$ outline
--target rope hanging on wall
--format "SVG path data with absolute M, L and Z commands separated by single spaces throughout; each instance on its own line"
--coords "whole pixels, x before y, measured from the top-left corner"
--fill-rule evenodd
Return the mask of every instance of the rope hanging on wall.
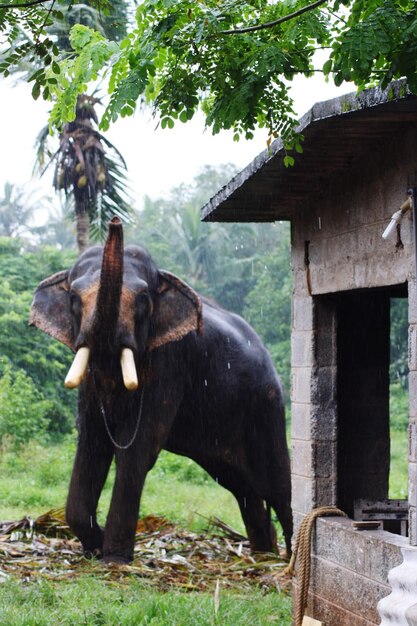
M 345 513 L 339 509 L 333 506 L 325 506 L 314 509 L 308 513 L 301 523 L 298 531 L 292 556 L 289 564 L 282 574 L 293 577 L 295 574 L 295 564 L 298 557 L 298 566 L 297 579 L 299 586 L 299 590 L 296 599 L 294 611 L 295 619 L 295 626 L 302 626 L 304 614 L 307 605 L 307 601 L 310 578 L 311 558 L 311 538 L 312 532 L 316 518 L 327 516 L 337 516 L 348 517 Z

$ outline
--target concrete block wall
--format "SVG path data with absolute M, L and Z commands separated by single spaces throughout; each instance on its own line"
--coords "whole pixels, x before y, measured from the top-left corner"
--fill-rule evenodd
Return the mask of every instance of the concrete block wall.
M 384 241 L 381 235 L 391 216 L 406 199 L 406 191 L 417 170 L 416 142 L 417 131 L 410 127 L 410 133 L 399 143 L 393 140 L 381 145 L 377 153 L 358 161 L 345 176 L 321 181 L 322 194 L 310 197 L 309 202 L 294 211 L 292 226 L 293 305 L 292 318 L 292 466 L 294 519 L 296 531 L 305 514 L 317 506 L 337 504 L 337 413 L 336 380 L 337 376 L 336 329 L 337 320 L 330 293 L 408 283 L 410 322 L 409 348 L 410 386 L 409 469 L 410 538 L 403 538 L 381 531 L 379 536 L 352 530 L 350 521 L 327 519 L 318 521 L 313 552 L 313 564 L 308 614 L 332 626 L 380 624 L 376 606 L 379 599 L 390 593 L 387 576 L 390 569 L 401 562 L 401 546 L 416 545 L 417 536 L 417 305 L 411 216 L 404 217 L 401 229 L 402 248 L 395 245 L 395 240 Z

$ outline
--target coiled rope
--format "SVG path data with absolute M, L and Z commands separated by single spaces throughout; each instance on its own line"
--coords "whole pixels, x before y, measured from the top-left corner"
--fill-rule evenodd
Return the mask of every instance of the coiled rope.
M 298 531 L 291 559 L 288 566 L 285 569 L 282 574 L 293 577 L 295 574 L 295 565 L 298 558 L 298 564 L 297 579 L 299 587 L 294 611 L 295 617 L 295 626 L 302 626 L 302 622 L 307 604 L 308 592 L 310 579 L 311 559 L 311 538 L 315 520 L 319 517 L 330 516 L 337 516 L 348 517 L 345 513 L 339 509 L 333 506 L 324 506 L 314 509 L 308 513 L 301 523 Z

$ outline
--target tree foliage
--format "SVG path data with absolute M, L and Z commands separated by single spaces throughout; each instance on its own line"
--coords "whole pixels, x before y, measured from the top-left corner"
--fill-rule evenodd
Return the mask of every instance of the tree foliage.
M 405 76 L 412 91 L 417 92 L 417 3 L 413 0 L 284 0 L 279 2 L 232 0 L 142 0 L 136 9 L 134 24 L 120 43 L 91 26 L 74 24 L 69 39 L 75 54 L 68 55 L 57 48 L 57 37 L 50 29 L 52 16 L 58 19 L 55 3 L 48 9 L 43 4 L 27 9 L 0 9 L 0 26 L 10 47 L 0 66 L 0 71 L 6 74 L 18 63 L 36 56 L 40 68 L 30 76 L 33 86 L 33 95 L 55 100 L 51 121 L 58 126 L 73 120 L 77 96 L 85 92 L 88 83 L 106 74 L 110 99 L 101 121 L 101 128 L 105 129 L 120 116 L 132 115 L 138 103 L 149 102 L 160 117 L 162 127 L 172 128 L 177 120 L 188 122 L 200 106 L 204 112 L 207 124 L 216 133 L 223 129 L 233 129 L 236 139 L 242 135 L 251 137 L 256 126 L 267 128 L 271 137 L 281 135 L 287 143 L 300 151 L 301 146 L 294 132 L 295 122 L 289 82 L 297 75 L 311 76 L 316 70 L 332 77 L 338 86 L 344 81 L 353 81 L 360 89 L 375 84 L 385 86 L 393 79 Z M 320 48 L 327 56 L 324 62 L 318 62 L 315 53 Z M 107 3 L 104 8 L 110 15 L 117 3 Z M 27 33 L 22 40 L 22 22 Z
M 175 272 L 203 294 L 214 299 L 222 306 L 244 316 L 253 326 L 267 346 L 287 389 L 289 399 L 291 290 L 289 232 L 288 224 L 223 224 L 201 223 L 199 209 L 210 196 L 236 172 L 231 164 L 215 168 L 207 166 L 199 173 L 190 185 L 182 185 L 171 190 L 169 197 L 152 200 L 148 197 L 143 211 L 139 213 L 136 228 L 127 230 L 126 237 L 128 242 L 144 244 L 159 266 Z
M 72 424 L 75 398 L 62 385 L 71 361 L 71 352 L 65 347 L 46 335 L 28 326 L 29 310 L 35 286 L 45 277 L 72 265 L 75 255 L 50 248 L 39 248 L 32 250 L 26 250 L 18 238 L 0 237 L 0 376 L 7 377 L 0 383 L 7 398 L 18 390 L 20 381 L 25 392 L 27 411 L 32 412 L 32 404 L 38 406 L 40 417 L 35 420 L 43 434 L 45 423 L 50 435 L 68 431 Z M 2 418 L 8 425 L 11 418 Z

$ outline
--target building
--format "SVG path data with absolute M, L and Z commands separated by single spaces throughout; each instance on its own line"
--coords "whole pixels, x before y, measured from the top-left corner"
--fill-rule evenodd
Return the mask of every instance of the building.
M 202 210 L 204 221 L 291 221 L 293 288 L 292 356 L 292 469 L 294 518 L 297 528 L 306 513 L 319 506 L 336 505 L 350 517 L 318 519 L 312 547 L 312 571 L 307 614 L 328 626 L 417 625 L 417 321 L 416 260 L 413 237 L 412 205 L 408 190 L 417 187 L 417 97 L 409 93 L 404 81 L 397 81 L 386 90 L 374 89 L 316 104 L 300 121 L 299 131 L 304 135 L 303 155 L 297 155 L 294 167 L 285 168 L 283 143 L 276 141 L 212 198 Z M 387 501 L 390 463 L 389 408 L 390 308 L 391 298 L 407 298 L 409 315 L 409 466 L 408 501 Z M 383 239 L 381 235 L 400 206 L 404 206 L 404 216 L 392 239 Z M 381 519 L 384 529 L 358 530 L 353 521 Z

